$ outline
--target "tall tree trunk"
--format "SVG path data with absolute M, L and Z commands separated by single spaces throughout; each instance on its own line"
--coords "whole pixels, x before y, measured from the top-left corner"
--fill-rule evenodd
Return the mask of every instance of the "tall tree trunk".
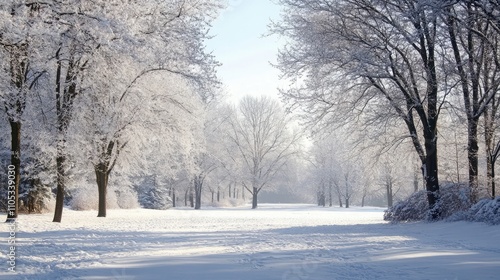
M 479 117 L 483 112 L 480 111 L 481 103 L 488 105 L 489 100 L 480 100 L 480 77 L 481 69 L 484 64 L 484 39 L 483 37 L 476 47 L 475 36 L 483 31 L 478 23 L 477 14 L 471 2 L 467 2 L 466 7 L 467 17 L 464 19 L 457 20 L 450 9 L 447 22 L 448 26 L 448 32 L 460 80 L 467 119 L 468 131 L 468 145 L 467 149 L 468 155 L 468 160 L 469 184 L 472 193 L 471 198 L 474 203 L 478 198 L 478 190 L 479 186 L 478 181 L 478 123 Z M 457 24 L 466 24 L 464 34 L 460 36 L 461 27 Z M 483 54 L 476 54 L 479 49 Z M 463 51 L 459 48 L 459 44 L 461 44 Z M 461 58 L 463 53 L 465 59 Z M 479 31 L 474 30 L 479 28 Z
M 253 187 L 252 198 L 252 209 L 256 209 L 257 208 L 258 200 L 257 202 L 258 189 L 255 187 Z
M 13 172 L 14 170 L 14 205 L 9 204 L 7 214 L 7 221 L 15 220 L 18 216 L 19 202 L 19 197 L 20 175 L 21 153 L 21 121 L 16 121 L 10 120 L 11 134 L 11 163 L 14 167 Z M 9 192 L 12 190 L 9 184 Z
M 478 144 L 478 121 L 474 118 L 469 121 L 469 129 L 468 146 L 467 151 L 468 149 L 469 183 L 472 192 L 472 196 L 471 198 L 473 203 L 477 202 L 479 195 L 478 172 L 478 149 L 479 151 Z
M 393 194 L 392 183 L 392 179 L 387 179 L 386 184 L 386 188 L 387 202 L 388 208 L 392 207 L 393 205 Z
M 438 172 L 437 142 L 436 135 L 432 132 L 433 138 L 426 138 L 425 144 L 426 154 L 426 159 L 425 163 L 423 167 L 424 172 L 424 176 L 426 183 L 426 189 L 430 212 L 430 217 L 432 220 L 436 220 L 440 218 L 439 200 L 440 198 Z
M 345 200 L 345 204 L 346 206 L 344 207 L 349 208 L 349 199 L 347 196 Z
M 195 204 L 194 208 L 198 210 L 199 209 L 201 208 L 201 198 L 203 182 L 202 179 L 203 181 L 202 175 L 196 175 L 194 181 L 195 199 Z
M 189 199 L 190 207 L 193 208 L 195 207 L 194 202 L 194 196 L 192 188 L 189 193 Z
M 329 207 L 332 207 L 333 205 L 332 189 L 332 185 L 330 183 L 329 186 Z
M 56 197 L 56 202 L 54 215 L 53 222 L 61 222 L 62 218 L 63 208 L 64 204 L 65 184 L 65 164 L 66 158 L 63 149 L 62 144 L 57 144 L 56 168 L 57 172 L 56 178 L 57 182 Z
M 415 172 L 414 175 L 414 179 L 413 184 L 414 188 L 414 192 L 417 192 L 419 188 L 418 172 Z
M 491 175 L 492 179 L 491 184 L 491 194 L 493 199 L 494 199 L 496 195 L 495 190 L 496 185 L 495 182 L 495 169 L 494 162 L 491 167 Z
M 106 203 L 107 189 L 109 173 L 108 174 L 107 169 L 108 168 L 106 165 L 101 163 L 102 164 L 98 164 L 95 168 L 96 180 L 98 187 L 98 213 L 97 217 L 106 217 Z
M 172 188 L 172 207 L 175 208 L 176 206 L 176 197 L 175 188 Z

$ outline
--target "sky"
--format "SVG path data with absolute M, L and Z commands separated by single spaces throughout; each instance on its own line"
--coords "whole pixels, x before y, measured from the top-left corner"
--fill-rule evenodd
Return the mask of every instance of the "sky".
M 207 50 L 213 53 L 218 61 L 223 64 L 218 70 L 218 75 L 223 83 L 223 88 L 229 101 L 235 103 L 242 97 L 246 95 L 258 96 L 263 95 L 278 97 L 279 73 L 270 63 L 275 62 L 279 45 L 277 36 L 264 36 L 268 31 L 268 25 L 271 19 L 279 20 L 280 8 L 269 0 L 227 0 L 227 7 L 214 22 L 210 34 L 215 37 L 207 41 Z

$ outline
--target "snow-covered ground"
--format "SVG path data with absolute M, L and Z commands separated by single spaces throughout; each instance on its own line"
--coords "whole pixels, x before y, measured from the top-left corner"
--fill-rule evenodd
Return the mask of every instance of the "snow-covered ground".
M 480 223 L 456 222 L 389 224 L 382 220 L 383 210 L 378 208 L 320 208 L 308 205 L 263 205 L 255 211 L 244 207 L 239 208 L 195 210 L 187 209 L 173 209 L 164 211 L 140 209 L 132 210 L 108 210 L 108 218 L 97 218 L 95 210 L 79 212 L 65 209 L 62 224 L 51 222 L 52 214 L 21 216 L 18 220 L 16 274 L 9 273 L 6 260 L 8 225 L 3 222 L 0 227 L 2 234 L 2 268 L 0 279 L 173 279 L 234 280 L 277 279 L 281 280 L 334 279 L 500 279 L 500 226 L 491 226 Z

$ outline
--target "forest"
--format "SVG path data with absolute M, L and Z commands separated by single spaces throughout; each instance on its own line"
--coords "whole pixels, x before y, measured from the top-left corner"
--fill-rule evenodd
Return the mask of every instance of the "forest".
M 65 206 L 75 210 L 97 210 L 97 217 L 106 217 L 107 209 L 192 207 L 249 205 L 257 209 L 259 201 L 313 203 L 323 207 L 377 206 L 388 207 L 385 218 L 389 220 L 441 220 L 461 211 L 480 210 L 495 214 L 500 205 L 497 193 L 495 168 L 500 152 L 499 104 L 500 70 L 500 2 L 492 0 L 275 0 L 282 10 L 280 20 L 269 22 L 269 33 L 284 39 L 275 66 L 288 86 L 278 89 L 281 99 L 264 96 L 244 96 L 237 105 L 226 101 L 223 84 L 217 75 L 218 60 L 205 45 L 211 25 L 224 7 L 224 1 L 212 0 L 110 0 L 5 0 L 0 3 L 0 157 L 1 207 L 10 221 L 22 213 L 54 212 L 53 222 L 63 222 Z

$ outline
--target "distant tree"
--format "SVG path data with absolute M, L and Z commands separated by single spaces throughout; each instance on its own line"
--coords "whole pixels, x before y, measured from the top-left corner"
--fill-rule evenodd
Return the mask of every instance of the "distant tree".
M 278 172 L 280 172 L 292 156 L 297 153 L 297 145 L 300 138 L 299 134 L 291 128 L 292 122 L 290 118 L 281 107 L 278 102 L 267 97 L 255 97 L 247 96 L 242 98 L 238 107 L 230 120 L 230 129 L 228 132 L 228 136 L 238 149 L 238 156 L 242 163 L 242 183 L 246 190 L 252 194 L 252 209 L 257 208 L 257 198 L 260 191 L 265 187 L 270 185 Z

